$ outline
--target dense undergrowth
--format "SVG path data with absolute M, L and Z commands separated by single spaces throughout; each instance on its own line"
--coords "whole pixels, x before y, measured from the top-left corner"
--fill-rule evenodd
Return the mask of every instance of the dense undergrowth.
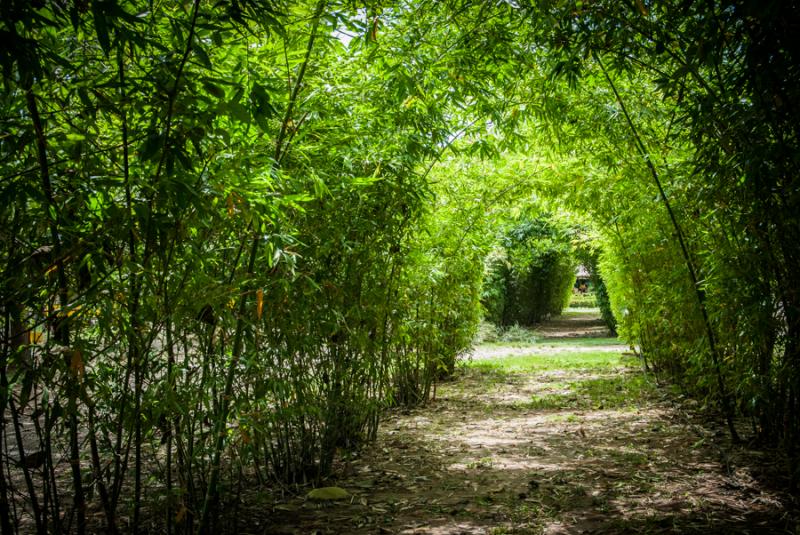
M 500 324 L 533 323 L 564 308 L 577 261 L 591 269 L 600 310 L 651 367 L 694 395 L 708 397 L 731 422 L 745 415 L 755 437 L 796 457 L 800 420 L 797 141 L 797 51 L 790 44 L 798 9 L 787 15 L 778 3 L 627 5 L 605 2 L 536 5 L 487 2 L 308 3 L 259 0 L 152 2 L 116 0 L 13 2 L 0 6 L 0 59 L 4 83 L 0 106 L 0 244 L 3 346 L 0 367 L 0 525 L 4 532 L 134 531 L 209 532 L 221 531 L 219 508 L 243 485 L 306 484 L 324 478 L 336 456 L 374 438 L 384 409 L 424 403 L 470 345 L 483 312 Z

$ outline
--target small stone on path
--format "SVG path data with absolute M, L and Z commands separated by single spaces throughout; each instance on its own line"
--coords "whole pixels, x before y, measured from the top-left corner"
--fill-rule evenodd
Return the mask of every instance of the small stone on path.
M 335 487 L 323 487 L 311 490 L 307 495 L 307 499 L 315 501 L 332 501 L 348 499 L 351 494 L 342 488 L 333 486 Z

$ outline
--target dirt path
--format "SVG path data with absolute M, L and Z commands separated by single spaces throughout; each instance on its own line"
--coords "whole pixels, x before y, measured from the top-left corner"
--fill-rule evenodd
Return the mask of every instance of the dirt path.
M 477 348 L 478 358 L 462 370 L 454 381 L 439 387 L 437 399 L 425 407 L 392 416 L 384 423 L 377 445 L 342 466 L 329 484 L 341 486 L 352 494 L 349 500 L 319 504 L 294 496 L 275 504 L 267 526 L 251 526 L 256 533 L 537 534 L 624 533 L 797 533 L 796 517 L 788 512 L 789 498 L 765 484 L 780 478 L 783 466 L 771 463 L 769 456 L 728 445 L 721 427 L 690 416 L 690 411 L 639 373 L 634 358 L 619 356 L 626 349 L 610 340 L 579 340 L 581 336 L 601 331 L 596 318 L 560 318 L 540 329 L 551 338 L 528 347 L 503 347 Z M 562 334 L 574 339 L 575 344 L 564 342 Z
M 598 309 L 570 309 L 567 314 L 554 318 L 535 329 L 535 332 L 547 339 L 583 338 L 600 337 L 608 337 L 609 333 L 607 328 L 600 318 Z
M 621 353 L 626 351 L 630 348 L 611 336 L 607 328 L 600 318 L 597 309 L 578 309 L 554 319 L 536 328 L 533 333 L 541 342 L 537 344 L 526 343 L 508 344 L 486 344 L 476 347 L 469 356 L 473 361 L 492 359 L 507 356 L 545 355 L 549 354 L 583 352 L 602 352 Z

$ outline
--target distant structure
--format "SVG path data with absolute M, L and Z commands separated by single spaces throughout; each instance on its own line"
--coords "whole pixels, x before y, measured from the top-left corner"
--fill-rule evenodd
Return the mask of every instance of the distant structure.
M 581 264 L 576 267 L 575 274 L 576 280 L 574 285 L 573 292 L 578 293 L 586 293 L 591 287 L 591 274 L 585 266 Z

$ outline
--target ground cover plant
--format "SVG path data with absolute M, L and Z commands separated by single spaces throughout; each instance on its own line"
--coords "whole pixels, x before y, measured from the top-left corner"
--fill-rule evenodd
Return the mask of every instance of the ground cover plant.
M 178 533 L 237 531 L 239 508 L 320 486 L 352 456 L 374 447 L 384 421 L 420 410 L 462 381 L 544 381 L 554 373 L 600 373 L 593 379 L 561 377 L 551 392 L 509 398 L 523 410 L 598 410 L 649 404 L 657 383 L 724 421 L 732 443 L 746 442 L 773 452 L 790 488 L 800 480 L 800 300 L 798 214 L 798 50 L 794 42 L 800 10 L 780 2 L 594 2 L 191 0 L 7 0 L 0 5 L 0 333 L 0 527 L 3 533 L 161 532 Z M 568 305 L 578 264 L 587 267 L 599 315 Z M 605 453 L 646 465 L 650 455 L 610 439 Z M 493 340 L 465 377 L 461 367 L 480 331 Z M 499 463 L 491 456 L 466 459 L 470 470 L 495 470 Z M 617 370 L 615 332 L 628 355 Z M 552 510 L 557 505 L 540 501 L 518 507 Z

